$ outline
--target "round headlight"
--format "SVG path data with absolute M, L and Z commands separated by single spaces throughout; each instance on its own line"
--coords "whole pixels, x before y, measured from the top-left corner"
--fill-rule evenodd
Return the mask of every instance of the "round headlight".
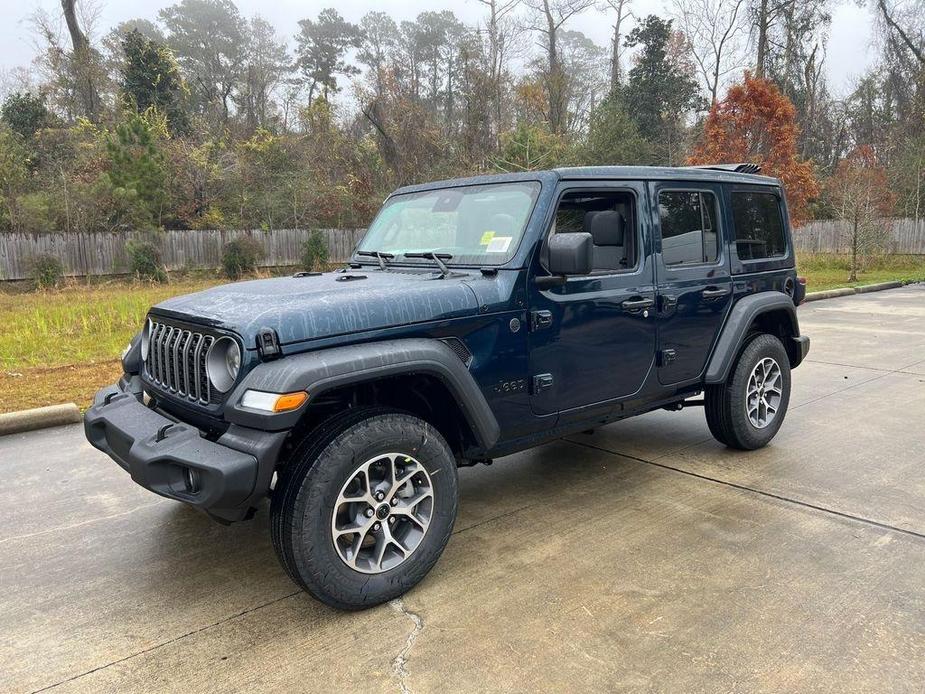
M 144 327 L 142 331 L 141 340 L 141 361 L 146 363 L 147 359 L 150 341 L 151 325 L 151 319 L 146 319 Z
M 207 374 L 212 385 L 221 392 L 227 392 L 235 384 L 240 368 L 241 356 L 240 349 L 236 341 L 228 337 L 221 337 L 210 347 L 206 360 L 206 366 Z

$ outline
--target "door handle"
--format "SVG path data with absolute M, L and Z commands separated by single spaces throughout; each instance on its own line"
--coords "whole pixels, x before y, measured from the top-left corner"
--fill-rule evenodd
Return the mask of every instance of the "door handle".
M 702 292 L 702 297 L 706 299 L 718 298 L 726 295 L 730 293 L 730 288 L 724 288 L 711 286 L 706 288 Z
M 654 306 L 654 300 L 651 298 L 635 297 L 621 302 L 621 307 L 626 311 L 634 312 L 637 311 L 650 308 Z

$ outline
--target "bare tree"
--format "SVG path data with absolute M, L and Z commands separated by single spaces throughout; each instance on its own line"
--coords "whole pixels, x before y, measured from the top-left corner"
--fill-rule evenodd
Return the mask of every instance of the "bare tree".
M 745 0 L 674 0 L 674 15 L 687 37 L 695 64 L 711 97 L 711 106 L 716 103 L 720 84 L 723 78 L 743 65 L 741 37 L 746 31 L 743 20 Z
M 796 4 L 798 0 L 752 0 L 752 25 L 757 35 L 756 42 L 756 51 L 755 74 L 757 78 L 765 78 L 767 74 L 772 29 L 783 12 Z
M 832 204 L 838 218 L 847 222 L 847 230 L 843 235 L 849 246 L 851 255 L 849 282 L 857 282 L 861 261 L 881 246 L 886 236 L 882 220 L 893 212 L 895 200 L 886 170 L 879 162 L 873 148 L 868 145 L 861 145 L 840 162 L 833 175 L 827 182 L 827 195 Z
M 486 25 L 489 81 L 492 89 L 492 118 L 494 122 L 492 130 L 496 139 L 499 135 L 503 118 L 503 84 L 507 58 L 508 46 L 512 37 L 512 25 L 506 20 L 511 12 L 520 4 L 521 0 L 477 0 L 488 8 L 489 14 Z
M 72 43 L 72 62 L 78 94 L 82 103 L 84 115 L 95 121 L 98 117 L 100 109 L 100 100 L 98 91 L 94 81 L 93 59 L 92 50 L 88 36 L 81 27 L 75 0 L 60 0 L 65 20 Z M 90 21 L 95 10 L 90 6 L 84 6 L 80 15 L 86 21 Z
M 36 47 L 39 52 L 38 64 L 46 76 L 50 101 L 68 118 L 85 117 L 94 121 L 98 119 L 102 102 L 99 91 L 106 78 L 100 54 L 92 47 L 90 37 L 95 23 L 99 16 L 99 3 L 95 0 L 83 0 L 78 6 L 74 0 L 61 0 L 63 15 L 53 15 L 41 7 L 36 8 L 29 18 L 36 36 Z M 62 34 L 61 22 L 62 17 L 65 21 L 69 37 Z
M 0 101 L 5 100 L 7 96 L 15 92 L 20 92 L 39 91 L 33 75 L 30 70 L 21 66 L 10 68 L 0 68 Z
M 910 26 L 905 29 L 899 24 L 902 20 L 896 7 L 889 7 L 886 0 L 877 0 L 877 7 L 880 14 L 890 31 L 895 33 L 912 54 L 921 67 L 925 69 L 925 49 L 922 36 L 915 37 L 915 29 Z M 912 9 L 911 14 L 921 19 L 923 8 L 919 7 Z M 914 3 L 915 6 L 923 3 Z
M 622 32 L 624 21 L 633 15 L 628 6 L 632 0 L 604 0 L 603 9 L 610 7 L 616 14 L 611 41 L 610 72 L 610 88 L 613 93 L 620 87 L 622 63 Z
M 547 55 L 547 63 L 545 76 L 548 104 L 548 117 L 551 131 L 556 134 L 564 134 L 568 123 L 567 107 L 568 95 L 566 80 L 559 49 L 559 33 L 563 25 L 575 15 L 593 6 L 595 0 L 525 0 L 528 7 L 533 11 L 534 17 L 530 28 L 544 36 L 544 45 Z

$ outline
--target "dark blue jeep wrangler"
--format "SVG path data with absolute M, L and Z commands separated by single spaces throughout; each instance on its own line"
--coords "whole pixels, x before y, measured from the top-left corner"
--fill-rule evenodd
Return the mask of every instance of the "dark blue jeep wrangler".
M 347 266 L 339 271 L 231 284 L 157 304 L 123 357 L 124 377 L 98 393 L 85 419 L 86 436 L 150 491 L 199 507 L 223 522 L 247 519 L 269 494 L 272 539 L 286 572 L 303 588 L 330 605 L 348 609 L 370 606 L 400 595 L 426 576 L 447 543 L 457 511 L 457 466 L 481 462 L 650 410 L 703 403 L 710 432 L 723 444 L 744 450 L 767 445 L 783 423 L 790 395 L 790 371 L 805 358 L 810 340 L 800 334 L 795 309 L 804 291 L 796 276 L 784 193 L 778 180 L 757 175 L 750 164 L 700 168 L 582 168 L 471 178 L 401 188 L 388 198 Z

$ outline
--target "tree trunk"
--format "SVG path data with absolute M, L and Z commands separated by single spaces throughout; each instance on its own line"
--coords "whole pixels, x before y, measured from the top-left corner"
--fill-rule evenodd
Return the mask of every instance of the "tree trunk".
M 544 11 L 547 24 L 548 52 L 548 100 L 550 129 L 555 134 L 563 134 L 565 127 L 565 81 L 558 53 L 557 40 L 557 34 L 558 28 L 554 20 L 550 5 L 549 0 L 544 0 Z
M 925 51 L 921 50 L 916 44 L 894 19 L 889 13 L 884 0 L 878 0 L 878 6 L 885 21 L 889 26 L 898 33 L 901 39 L 910 50 L 915 58 L 921 66 L 925 67 Z
M 763 79 L 766 75 L 765 64 L 766 66 L 768 43 L 768 26 L 769 22 L 768 13 L 768 8 L 769 0 L 760 0 L 757 19 L 756 18 L 758 32 L 757 43 L 757 50 L 755 72 L 756 77 Z
M 98 119 L 100 107 L 100 98 L 93 80 L 92 67 L 92 53 L 88 38 L 80 28 L 76 13 L 75 0 L 61 0 L 61 4 L 73 47 L 73 70 L 84 115 L 95 123 Z
M 374 100 L 363 108 L 363 113 L 379 134 L 379 141 L 382 154 L 385 161 L 400 178 L 404 179 L 404 171 L 403 160 L 398 147 L 394 139 L 388 131 L 383 119 L 379 102 Z
M 859 237 L 859 214 L 856 210 L 853 221 L 852 244 L 852 255 L 849 279 L 848 282 L 857 282 L 858 255 Z
M 501 130 L 502 110 L 502 94 L 498 17 L 496 0 L 488 0 L 490 11 L 488 30 L 489 34 L 489 51 L 490 71 L 489 76 L 492 92 L 492 114 L 494 122 L 490 128 L 496 147 L 498 143 L 498 138 Z
M 611 92 L 615 92 L 619 89 L 621 78 L 621 29 L 625 0 L 619 0 L 615 6 L 617 13 L 616 21 L 613 28 L 611 59 L 611 67 L 610 82 Z

